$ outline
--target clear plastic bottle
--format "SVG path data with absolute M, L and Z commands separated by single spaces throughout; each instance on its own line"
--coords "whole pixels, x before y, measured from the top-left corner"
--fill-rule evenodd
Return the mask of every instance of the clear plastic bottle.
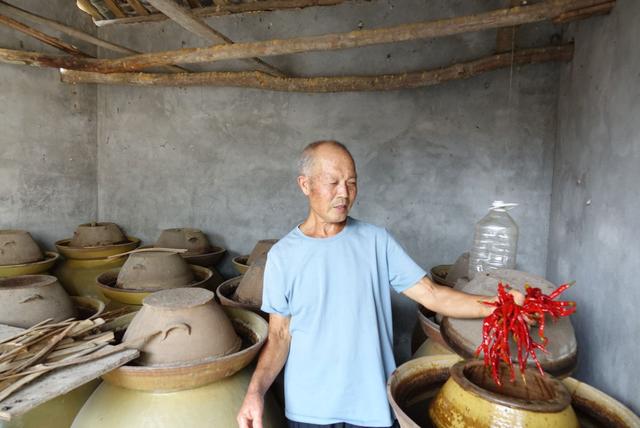
M 514 220 L 506 211 L 518 205 L 514 203 L 505 203 L 501 201 L 494 201 L 487 215 L 476 223 L 472 248 L 470 252 L 469 267 L 469 278 L 471 279 L 479 272 L 486 272 L 502 268 L 515 269 L 516 261 L 518 234 L 518 227 Z

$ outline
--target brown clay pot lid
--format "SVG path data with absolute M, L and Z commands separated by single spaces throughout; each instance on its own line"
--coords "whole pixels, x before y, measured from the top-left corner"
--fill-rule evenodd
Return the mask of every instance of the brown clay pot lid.
M 110 222 L 93 222 L 79 225 L 74 232 L 73 236 L 68 243 L 68 247 L 79 248 L 91 248 L 102 247 L 126 243 L 127 239 L 123 232 L 117 224 Z
M 256 314 L 244 309 L 224 307 L 225 311 L 231 320 L 234 330 L 242 340 L 241 348 L 237 351 L 225 356 L 212 357 L 190 362 L 173 365 L 153 366 L 145 366 L 125 365 L 102 376 L 105 381 L 125 388 L 144 391 L 175 391 L 196 388 L 233 375 L 247 366 L 256 358 L 268 335 L 268 325 L 266 321 Z
M 263 281 L 267 255 L 265 253 L 254 260 L 247 271 L 242 277 L 236 289 L 233 297 L 235 301 L 246 304 L 260 307 L 262 303 Z
M 177 228 L 165 229 L 161 232 L 159 237 L 153 247 L 167 248 L 186 249 L 187 251 L 183 256 L 190 256 L 203 255 L 212 252 L 212 247 L 207 237 L 200 229 L 184 227 L 182 228 Z
M 260 310 L 260 305 L 248 303 L 243 303 L 235 300 L 235 292 L 243 276 L 238 276 L 225 281 L 217 287 L 216 292 L 218 299 L 223 306 L 245 309 L 249 310 L 259 315 L 268 321 L 268 314 Z
M 159 290 L 186 286 L 194 282 L 194 275 L 188 264 L 179 254 L 166 251 L 147 251 L 143 252 L 135 253 L 130 254 L 124 264 L 120 269 L 115 287 L 122 288 L 140 290 Z
M 559 377 L 567 376 L 574 370 L 577 363 L 577 343 L 574 330 L 569 317 L 560 319 L 555 322 L 548 320 L 545 326 L 545 334 L 548 339 L 547 354 L 539 352 L 537 356 L 543 369 L 547 372 Z M 463 291 L 468 293 L 482 295 L 495 295 L 498 283 L 502 282 L 508 284 L 513 288 L 524 292 L 526 284 L 539 288 L 547 294 L 554 290 L 556 286 L 543 278 L 539 276 L 520 271 L 504 269 L 485 274 L 479 274 L 464 286 Z M 466 358 L 473 358 L 476 350 L 482 339 L 482 319 L 460 319 L 444 317 L 440 325 L 442 335 L 448 346 L 460 355 Z M 537 329 L 532 326 L 531 335 L 534 340 L 540 342 Z M 512 345 L 512 360 L 517 361 L 515 353 L 515 345 Z
M 246 263 L 250 266 L 257 260 L 262 259 L 266 259 L 267 254 L 273 245 L 278 242 L 278 239 L 265 239 L 257 242 L 249 256 Z
M 241 339 L 235 332 L 228 317 L 220 305 L 216 303 L 214 293 L 203 288 L 192 287 L 164 290 L 153 293 L 143 300 L 143 306 L 131 322 L 124 336 L 123 342 L 153 334 L 141 347 L 141 356 L 137 361 L 138 365 L 151 366 L 174 366 L 198 360 L 224 356 L 237 351 L 241 345 Z
M 44 254 L 29 232 L 24 230 L 14 230 L 6 229 L 0 231 L 0 266 L 20 265 L 38 262 L 44 260 Z

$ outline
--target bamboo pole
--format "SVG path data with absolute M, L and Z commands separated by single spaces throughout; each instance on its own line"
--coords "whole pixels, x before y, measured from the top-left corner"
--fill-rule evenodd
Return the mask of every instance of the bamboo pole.
M 155 66 L 177 63 L 200 63 L 224 60 L 271 56 L 306 52 L 336 50 L 422 39 L 436 38 L 471 32 L 536 22 L 552 19 L 567 12 L 601 3 L 601 0 L 547 0 L 531 5 L 496 10 L 479 14 L 410 24 L 405 24 L 392 27 L 306 37 L 212 46 L 204 48 L 186 48 L 170 51 L 151 53 L 110 60 L 103 59 L 94 60 L 80 68 L 87 71 L 107 72 L 133 71 Z
M 156 86 L 203 86 L 255 88 L 265 90 L 299 92 L 387 91 L 436 85 L 444 82 L 469 78 L 487 72 L 516 65 L 533 64 L 554 61 L 570 61 L 573 53 L 573 44 L 524 50 L 511 53 L 498 54 L 472 61 L 432 70 L 399 74 L 368 76 L 305 77 L 277 77 L 261 72 L 214 72 L 163 74 L 139 73 L 115 73 L 107 74 L 69 70 L 61 70 L 61 80 L 66 83 L 93 83 L 117 85 Z
M 261 0 L 263 1 L 248 2 L 235 4 L 233 3 L 221 4 L 214 6 L 199 8 L 192 11 L 196 16 L 202 18 L 216 16 L 223 16 L 233 14 L 265 12 L 279 10 L 299 9 L 320 6 L 332 6 L 344 3 L 348 0 Z M 169 19 L 166 15 L 159 13 L 156 13 L 145 16 L 139 16 L 114 19 L 106 19 L 94 21 L 97 26 L 105 26 L 117 24 L 128 24 L 148 22 L 156 22 Z
M 24 19 L 28 21 L 42 25 L 93 45 L 99 47 L 121 54 L 140 54 L 141 52 L 104 40 L 54 20 L 41 16 L 0 0 L 0 13 L 10 15 Z M 176 72 L 186 72 L 186 69 L 176 66 L 165 66 L 166 71 Z
M 148 0 L 151 5 L 169 17 L 169 18 L 188 31 L 214 43 L 234 44 L 233 40 L 211 27 L 201 19 L 197 17 L 188 9 L 177 4 L 175 0 Z M 246 60 L 257 64 L 272 73 L 279 76 L 284 76 L 283 72 L 259 58 L 254 57 Z

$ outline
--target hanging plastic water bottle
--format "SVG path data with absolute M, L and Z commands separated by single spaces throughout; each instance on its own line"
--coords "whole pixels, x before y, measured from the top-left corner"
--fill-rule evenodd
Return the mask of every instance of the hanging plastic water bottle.
M 518 227 L 514 220 L 507 212 L 510 208 L 517 207 L 517 203 L 505 203 L 501 201 L 494 201 L 487 215 L 480 220 L 475 226 L 473 245 L 470 252 L 469 267 L 469 278 L 473 278 L 477 272 L 486 272 L 503 268 L 514 269 L 516 265 L 516 259 L 518 235 Z

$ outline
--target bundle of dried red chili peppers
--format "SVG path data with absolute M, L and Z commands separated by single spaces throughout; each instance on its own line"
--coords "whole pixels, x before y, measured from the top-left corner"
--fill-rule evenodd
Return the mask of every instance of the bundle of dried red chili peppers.
M 516 353 L 521 373 L 525 372 L 528 356 L 532 358 L 542 375 L 544 373 L 536 355 L 537 350 L 547 352 L 545 347 L 548 341 L 544 334 L 545 322 L 545 314 L 549 314 L 554 320 L 570 315 L 575 312 L 576 308 L 575 302 L 567 301 L 555 301 L 556 298 L 573 284 L 563 284 L 547 296 L 538 288 L 526 286 L 525 300 L 522 306 L 517 305 L 512 294 L 508 293 L 509 286 L 498 283 L 498 302 L 483 302 L 488 305 L 496 308 L 491 315 L 487 316 L 483 322 L 483 339 L 476 351 L 476 356 L 483 352 L 485 366 L 490 367 L 492 376 L 497 385 L 501 385 L 499 373 L 499 366 L 502 360 L 509 368 L 511 382 L 515 380 L 515 375 L 512 362 L 509 338 L 512 336 L 516 345 Z M 537 321 L 539 336 L 542 342 L 535 342 L 530 336 L 528 320 Z

